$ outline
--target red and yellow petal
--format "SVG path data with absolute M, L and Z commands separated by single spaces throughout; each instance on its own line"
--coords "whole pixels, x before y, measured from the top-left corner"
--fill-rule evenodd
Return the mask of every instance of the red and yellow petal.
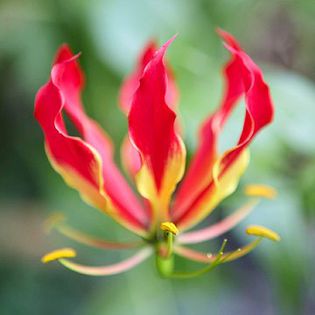
M 143 50 L 141 54 L 135 69 L 133 73 L 126 77 L 121 87 L 119 97 L 119 104 L 121 109 L 125 114 L 129 113 L 132 101 L 133 96 L 135 92 L 139 86 L 139 80 L 146 65 L 153 57 L 156 50 L 156 45 L 154 41 L 149 41 Z
M 145 68 L 154 56 L 157 50 L 157 45 L 154 40 L 150 40 L 146 45 L 141 53 L 138 61 L 136 66 L 134 70 L 130 75 L 126 77 L 121 87 L 119 97 L 119 104 L 121 109 L 124 113 L 128 115 L 130 109 L 134 94 L 139 86 L 139 82 Z M 173 74 L 172 70 L 167 64 L 166 68 L 168 84 L 167 85 L 166 98 L 166 102 L 168 106 L 175 109 L 178 99 L 178 93 Z
M 172 109 L 166 104 L 166 97 L 168 80 L 165 66 L 163 62 L 163 58 L 167 48 L 173 39 L 159 49 L 144 69 L 138 88 L 134 95 L 129 115 L 129 133 L 131 142 L 140 154 L 141 158 L 141 167 L 136 176 L 136 182 L 138 189 L 142 196 L 150 201 L 157 217 L 163 221 L 167 221 L 169 215 L 168 210 L 170 198 L 178 182 L 181 178 L 183 174 L 185 161 L 185 148 L 180 138 L 176 132 L 174 126 L 176 115 Z
M 71 52 L 67 46 L 62 46 L 58 53 L 55 64 L 52 69 L 50 81 L 38 92 L 35 103 L 35 115 L 44 132 L 46 151 L 53 166 L 63 177 L 68 184 L 79 191 L 83 198 L 96 207 L 107 213 L 127 228 L 144 235 L 149 218 L 114 164 L 112 158 L 112 148 L 109 138 L 95 122 L 86 115 L 81 104 L 80 95 L 83 84 L 83 76 L 76 61 L 77 56 L 73 56 Z M 67 115 L 73 123 L 83 138 L 69 136 L 63 121 L 63 114 Z
M 129 113 L 134 94 L 138 88 L 141 77 L 145 68 L 154 56 L 157 50 L 157 44 L 151 40 L 146 45 L 141 53 L 134 71 L 125 79 L 120 90 L 119 101 L 121 110 L 127 115 Z M 126 136 L 121 147 L 121 157 L 122 163 L 126 171 L 131 178 L 134 179 L 141 166 L 141 158 L 139 153 L 131 143 L 128 136 Z M 166 103 L 171 109 L 175 109 L 178 101 L 178 92 L 171 67 L 166 63 L 167 83 L 167 89 L 165 97 Z M 178 122 L 176 122 L 176 128 L 180 129 Z
M 178 189 L 174 202 L 174 216 L 176 217 L 181 215 L 194 199 L 209 183 L 213 179 L 212 174 L 213 167 L 218 157 L 217 147 L 219 135 L 227 119 L 243 92 L 243 85 L 239 77 L 239 72 L 240 66 L 238 58 L 232 55 L 230 60 L 225 66 L 223 70 L 225 90 L 222 102 L 218 109 L 208 118 L 203 123 L 199 132 L 199 141 L 197 149 L 192 158 L 191 162 L 183 180 Z
M 242 50 L 237 42 L 230 34 L 220 31 L 220 34 L 226 42 L 225 46 L 230 51 L 238 66 L 238 70 L 239 76 L 234 78 L 229 84 L 239 87 L 241 82 L 245 98 L 246 110 L 242 131 L 237 145 L 224 153 L 218 157 L 212 167 L 212 177 L 210 181 L 201 191 L 193 201 L 185 205 L 174 210 L 175 222 L 180 229 L 186 229 L 194 225 L 206 216 L 227 196 L 234 192 L 238 184 L 240 178 L 247 166 L 249 160 L 249 156 L 246 149 L 254 137 L 263 127 L 271 122 L 273 118 L 273 107 L 270 96 L 268 86 L 264 81 L 261 71 L 248 55 Z

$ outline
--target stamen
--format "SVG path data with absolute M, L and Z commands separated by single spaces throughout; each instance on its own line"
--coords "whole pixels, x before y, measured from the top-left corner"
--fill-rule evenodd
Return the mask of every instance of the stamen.
M 210 255 L 207 253 L 201 252 L 187 247 L 181 246 L 177 246 L 175 247 L 174 248 L 174 252 L 178 255 L 189 259 L 197 262 L 209 264 L 207 263 L 212 262 L 217 258 L 217 255 Z M 235 260 L 244 256 L 253 250 L 261 242 L 262 238 L 261 237 L 257 239 L 246 245 L 245 246 L 234 251 L 224 253 L 222 257 L 221 263 L 224 263 L 229 262 Z
M 207 265 L 206 267 L 196 271 L 190 272 L 175 272 L 169 275 L 168 277 L 173 278 L 186 279 L 196 277 L 202 275 L 211 271 L 216 267 L 222 263 L 223 263 L 222 259 L 224 255 L 224 249 L 227 243 L 227 239 L 224 239 L 217 255 L 212 259 L 207 257 L 210 263 L 208 267 Z
M 139 247 L 145 243 L 141 241 L 129 242 L 119 242 L 104 240 L 84 233 L 64 223 L 65 217 L 60 213 L 55 213 L 47 219 L 44 226 L 46 231 L 49 232 L 53 229 L 57 230 L 61 234 L 81 244 L 97 248 L 104 249 L 128 249 L 135 248 Z
M 139 264 L 145 260 L 151 255 L 153 251 L 151 247 L 146 247 L 137 252 L 136 254 L 118 263 L 110 265 L 104 266 L 90 266 L 82 265 L 66 259 L 60 259 L 59 261 L 62 265 L 71 270 L 81 274 L 92 276 L 105 276 L 112 275 L 124 272 L 131 269 Z
M 277 233 L 267 228 L 262 226 L 258 226 L 252 225 L 253 226 L 249 226 L 246 230 L 246 233 L 250 235 L 253 235 L 261 237 L 267 238 L 274 241 L 280 241 L 281 238 L 280 237 Z
M 184 257 L 190 260 L 203 263 L 207 263 L 207 264 L 213 261 L 215 255 L 211 253 L 206 253 L 199 251 L 193 249 L 188 247 L 178 245 L 174 247 L 174 253 L 182 257 Z
M 224 256 L 222 260 L 222 263 L 230 262 L 235 260 L 244 256 L 250 252 L 258 246 L 262 239 L 260 238 L 259 238 L 255 240 L 241 248 L 236 249 L 236 250 L 231 252 L 227 252 Z
M 179 231 L 175 224 L 171 222 L 164 222 L 160 224 L 161 231 L 162 229 L 163 231 L 173 233 L 171 234 L 176 235 L 180 232 Z
M 209 240 L 221 235 L 230 230 L 235 226 L 248 215 L 250 214 L 254 207 L 258 204 L 259 200 L 255 199 L 251 200 L 245 204 L 234 212 L 220 221 L 211 225 L 208 227 L 190 232 L 183 233 L 178 236 L 177 241 L 182 244 L 189 244 L 198 243 L 204 241 Z
M 58 249 L 44 255 L 41 259 L 41 260 L 43 263 L 47 263 L 52 261 L 57 260 L 64 258 L 71 258 L 76 257 L 76 251 L 71 248 L 65 248 L 61 249 Z
M 143 244 L 145 244 L 141 241 L 129 242 L 118 242 L 105 240 L 96 238 L 96 237 L 88 235 L 69 226 L 65 224 L 62 224 L 55 226 L 56 230 L 67 237 L 79 243 L 89 246 L 102 249 L 130 249 L 139 247 Z
M 220 249 L 217 255 L 211 255 L 193 249 L 178 245 L 174 247 L 174 253 L 187 258 L 194 261 L 209 264 L 210 261 L 211 263 L 216 262 L 217 265 L 235 260 L 247 254 L 257 247 L 264 237 L 275 241 L 280 241 L 280 236 L 275 232 L 265 227 L 259 226 L 251 226 L 246 229 L 247 234 L 258 236 L 258 238 L 253 241 L 245 246 L 234 251 L 223 253 L 227 240 L 224 240 Z
M 226 239 L 224 239 L 222 243 L 221 248 L 220 247 L 219 253 L 222 253 L 223 255 L 223 252 L 226 246 L 228 240 Z
M 269 186 L 265 185 L 254 184 L 252 185 L 247 185 L 245 188 L 244 192 L 247 196 L 260 197 L 261 197 L 269 199 L 274 199 L 277 195 L 277 191 L 273 188 Z
M 51 232 L 51 230 L 55 228 L 58 225 L 65 220 L 65 216 L 60 212 L 56 212 L 52 214 L 45 220 L 44 225 L 44 229 L 47 234 Z

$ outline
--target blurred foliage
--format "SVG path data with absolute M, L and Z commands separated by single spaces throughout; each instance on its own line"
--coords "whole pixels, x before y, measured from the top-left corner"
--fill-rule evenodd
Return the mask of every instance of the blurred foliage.
M 162 309 L 164 314 L 236 314 L 315 314 L 314 247 L 315 191 L 315 114 L 314 99 L 315 61 L 314 56 L 315 4 L 313 0 L 288 1 L 238 0 L 146 0 L 93 0 L 89 1 L 81 0 L 3 0 L 0 4 L 0 124 L 1 131 L 0 224 L 0 296 L 1 314 L 68 314 L 160 314 Z M 131 237 L 109 219 L 83 203 L 77 193 L 66 187 L 60 177 L 50 167 L 44 154 L 42 134 L 33 117 L 33 102 L 36 91 L 47 80 L 52 59 L 57 48 L 62 42 L 68 42 L 75 52 L 82 51 L 80 62 L 88 79 L 83 97 L 87 112 L 109 132 L 117 146 L 117 161 L 119 161 L 119 146 L 126 132 L 126 120 L 117 107 L 117 96 L 121 80 L 132 68 L 138 53 L 148 39 L 155 38 L 162 43 L 176 32 L 180 34 L 169 51 L 168 57 L 173 66 L 181 94 L 180 109 L 189 156 L 196 145 L 196 134 L 199 123 L 218 104 L 222 90 L 221 67 L 228 56 L 214 32 L 217 25 L 232 32 L 262 68 L 270 85 L 276 109 L 275 123 L 259 135 L 251 149 L 252 159 L 251 164 L 241 184 L 259 182 L 274 185 L 279 191 L 279 196 L 275 202 L 266 201 L 242 224 L 228 235 L 237 246 L 246 242 L 244 227 L 249 223 L 264 224 L 280 233 L 283 241 L 278 244 L 264 244 L 254 253 L 243 259 L 230 265 L 221 267 L 212 274 L 186 282 L 162 280 L 155 273 L 153 259 L 125 275 L 106 278 L 87 278 L 70 272 L 57 265 L 41 266 L 39 256 L 50 248 L 72 243 L 55 234 L 48 237 L 41 232 L 40 224 L 52 210 L 63 210 L 73 225 L 100 236 L 123 239 Z M 222 137 L 220 146 L 224 148 L 235 142 L 243 112 L 241 108 L 235 112 Z M 88 250 L 82 246 L 80 252 L 87 262 L 98 264 L 119 259 L 120 254 Z M 214 217 L 230 211 L 242 202 L 240 189 L 236 195 L 226 200 Z M 178 268 L 193 269 L 195 265 L 179 260 Z M 206 248 L 218 245 L 211 242 Z

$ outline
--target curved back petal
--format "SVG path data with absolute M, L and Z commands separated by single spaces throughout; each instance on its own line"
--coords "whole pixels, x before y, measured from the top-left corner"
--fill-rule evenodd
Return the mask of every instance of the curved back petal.
M 246 111 L 242 131 L 238 142 L 236 146 L 228 150 L 218 157 L 211 163 L 212 173 L 207 184 L 203 184 L 202 189 L 190 200 L 181 204 L 177 204 L 172 213 L 174 222 L 182 229 L 186 229 L 196 224 L 211 212 L 218 204 L 224 198 L 234 192 L 241 176 L 245 170 L 247 166 L 249 158 L 248 154 L 245 150 L 258 132 L 265 126 L 271 122 L 273 118 L 273 107 L 268 87 L 263 78 L 261 71 L 248 55 L 243 51 L 235 39 L 229 34 L 221 30 L 219 33 L 225 41 L 225 46 L 231 53 L 233 57 L 235 68 L 233 72 L 238 73 L 238 76 L 230 76 L 229 81 L 234 96 L 232 100 L 239 97 L 240 86 L 245 97 Z M 215 119 L 210 124 L 212 131 L 211 135 L 216 137 L 209 138 L 209 142 L 217 138 L 217 132 L 212 132 L 222 129 L 219 127 L 224 122 L 231 108 L 229 104 L 227 111 L 222 114 L 219 109 L 219 120 Z M 212 145 L 207 144 L 210 149 L 206 152 L 211 155 L 210 150 L 214 151 Z
M 78 55 L 74 57 L 69 48 L 63 44 L 58 53 L 56 60 L 51 72 L 51 77 L 48 83 L 38 92 L 35 103 L 35 115 L 45 133 L 45 143 L 48 155 L 53 166 L 64 178 L 66 182 L 79 191 L 81 195 L 93 205 L 111 216 L 126 227 L 142 235 L 146 234 L 146 229 L 149 217 L 119 172 L 112 159 L 112 146 L 108 136 L 96 123 L 85 114 L 80 99 L 80 93 L 83 86 L 83 75 L 76 61 Z M 71 120 L 83 138 L 69 136 L 63 121 L 63 111 Z

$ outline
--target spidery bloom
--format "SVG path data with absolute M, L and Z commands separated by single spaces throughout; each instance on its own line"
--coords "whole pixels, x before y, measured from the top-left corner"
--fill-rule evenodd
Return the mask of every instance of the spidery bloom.
M 54 219 L 51 225 L 63 234 L 78 242 L 105 249 L 135 249 L 136 253 L 127 259 L 112 265 L 104 266 L 84 266 L 69 258 L 76 257 L 76 252 L 70 248 L 56 250 L 42 257 L 43 262 L 57 260 L 69 269 L 88 275 L 109 275 L 127 271 L 155 253 L 157 267 L 161 275 L 167 277 L 191 277 L 211 270 L 218 265 L 234 260 L 248 253 L 264 238 L 279 240 L 279 236 L 274 232 L 262 226 L 251 226 L 245 231 L 256 238 L 243 247 L 232 251 L 225 251 L 226 239 L 216 253 L 202 253 L 186 245 L 206 241 L 221 235 L 231 229 L 248 214 L 262 197 L 273 197 L 275 193 L 271 188 L 259 184 L 246 187 L 247 203 L 222 220 L 202 229 L 190 230 L 210 214 L 224 199 L 235 191 L 249 161 L 248 146 L 259 131 L 273 120 L 273 109 L 268 87 L 264 81 L 261 71 L 230 34 L 218 31 L 232 57 L 224 67 L 224 80 L 225 88 L 223 98 L 217 110 L 201 124 L 197 148 L 185 173 L 186 152 L 176 117 L 177 90 L 171 70 L 164 61 L 164 56 L 174 37 L 158 49 L 153 42 L 149 43 L 141 56 L 134 72 L 124 81 L 120 95 L 120 105 L 128 120 L 129 132 L 122 145 L 121 155 L 124 166 L 140 194 L 136 196 L 113 161 L 113 146 L 108 136 L 97 123 L 85 114 L 81 100 L 81 93 L 84 83 L 84 78 L 78 64 L 78 55 L 73 55 L 68 46 L 61 46 L 54 62 L 49 80 L 38 92 L 35 101 L 35 115 L 44 132 L 46 152 L 53 167 L 64 179 L 67 184 L 77 190 L 86 202 L 103 212 L 140 237 L 138 242 L 123 243 L 98 239 L 78 231 L 61 220 Z M 231 112 L 241 97 L 245 99 L 246 111 L 241 133 L 235 146 L 220 154 L 217 149 L 218 137 Z M 205 268 L 190 272 L 179 272 L 173 262 L 175 254 L 205 264 Z M 64 115 L 70 119 L 82 137 L 69 136 L 63 119 Z

